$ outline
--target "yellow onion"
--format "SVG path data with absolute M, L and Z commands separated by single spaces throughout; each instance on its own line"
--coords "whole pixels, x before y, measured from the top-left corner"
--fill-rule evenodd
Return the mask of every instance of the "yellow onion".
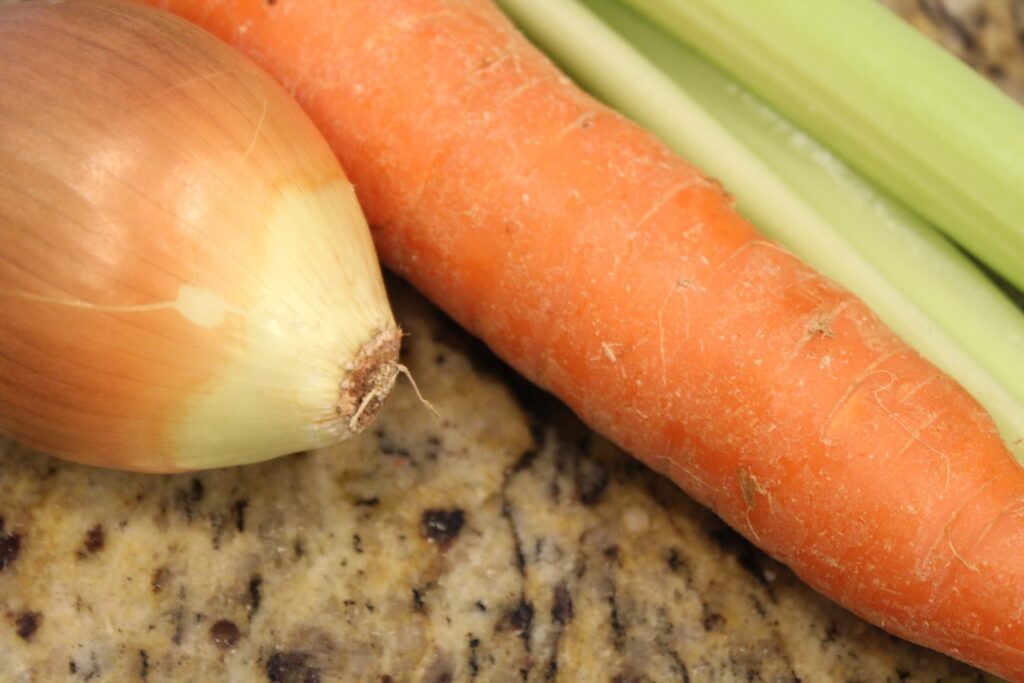
M 399 333 L 389 307 L 369 231 L 350 184 L 323 138 L 293 100 L 264 72 L 203 31 L 162 11 L 109 0 L 73 0 L 0 6 L 0 430 L 32 446 L 80 462 L 141 471 L 175 471 L 247 463 L 338 441 L 362 429 L 377 411 L 396 380 Z

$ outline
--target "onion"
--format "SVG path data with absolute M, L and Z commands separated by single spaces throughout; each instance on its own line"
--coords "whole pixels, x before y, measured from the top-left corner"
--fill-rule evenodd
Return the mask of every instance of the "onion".
M 177 471 L 249 463 L 338 441 L 362 429 L 379 409 L 395 381 L 400 334 L 390 310 L 369 231 L 350 184 L 325 141 L 293 100 L 265 73 L 213 37 L 162 10 L 103 0 L 64 1 L 0 6 L 0 430 L 33 447 L 79 462 L 140 471 Z

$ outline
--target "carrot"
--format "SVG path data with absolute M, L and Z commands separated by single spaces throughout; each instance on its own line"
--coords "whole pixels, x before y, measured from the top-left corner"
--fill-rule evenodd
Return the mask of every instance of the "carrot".
M 293 92 L 328 138 L 354 182 L 385 264 L 409 280 L 527 377 L 556 394 L 592 426 L 665 475 L 824 594 L 891 632 L 1011 678 L 1024 681 L 1024 476 L 1007 451 L 988 416 L 960 387 L 896 338 L 862 303 L 759 235 L 735 212 L 729 195 L 645 132 L 580 92 L 517 33 L 495 8 L 483 0 L 355 0 L 327 3 L 265 3 L 259 0 L 163 0 L 159 3 L 205 26 L 252 56 Z

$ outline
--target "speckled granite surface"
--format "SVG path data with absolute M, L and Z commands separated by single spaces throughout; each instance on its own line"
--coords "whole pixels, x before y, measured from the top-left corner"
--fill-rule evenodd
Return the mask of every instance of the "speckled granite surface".
M 371 432 L 340 447 L 251 467 L 177 477 L 152 477 L 84 468 L 32 453 L 0 438 L 0 683 L 66 681 L 268 681 L 286 683 L 442 681 L 988 681 L 973 669 L 886 635 L 819 597 L 681 493 L 584 428 L 558 404 L 526 386 L 419 297 L 393 282 L 397 315 L 411 333 L 405 359 L 443 416 L 436 420 L 419 405 L 409 387 L 401 385 Z M 977 37 L 963 43 L 980 65 L 995 54 L 1008 87 L 1019 82 L 1019 66 L 980 35 L 1003 34 L 984 19 Z M 911 21 L 947 41 L 956 39 L 935 2 L 891 0 Z M 1020 22 L 1020 3 L 948 1 L 945 11 L 959 17 L 1007 11 Z

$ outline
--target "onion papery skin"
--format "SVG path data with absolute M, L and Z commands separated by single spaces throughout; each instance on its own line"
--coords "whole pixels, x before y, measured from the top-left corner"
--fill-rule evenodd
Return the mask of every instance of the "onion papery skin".
M 249 463 L 338 441 L 366 426 L 394 383 L 400 334 L 390 310 L 368 227 L 350 183 L 323 138 L 292 98 L 258 67 L 209 34 L 161 10 L 110 0 L 73 0 L 55 3 L 28 2 L 0 7 L 0 430 L 34 447 L 79 462 L 130 470 L 169 472 Z

